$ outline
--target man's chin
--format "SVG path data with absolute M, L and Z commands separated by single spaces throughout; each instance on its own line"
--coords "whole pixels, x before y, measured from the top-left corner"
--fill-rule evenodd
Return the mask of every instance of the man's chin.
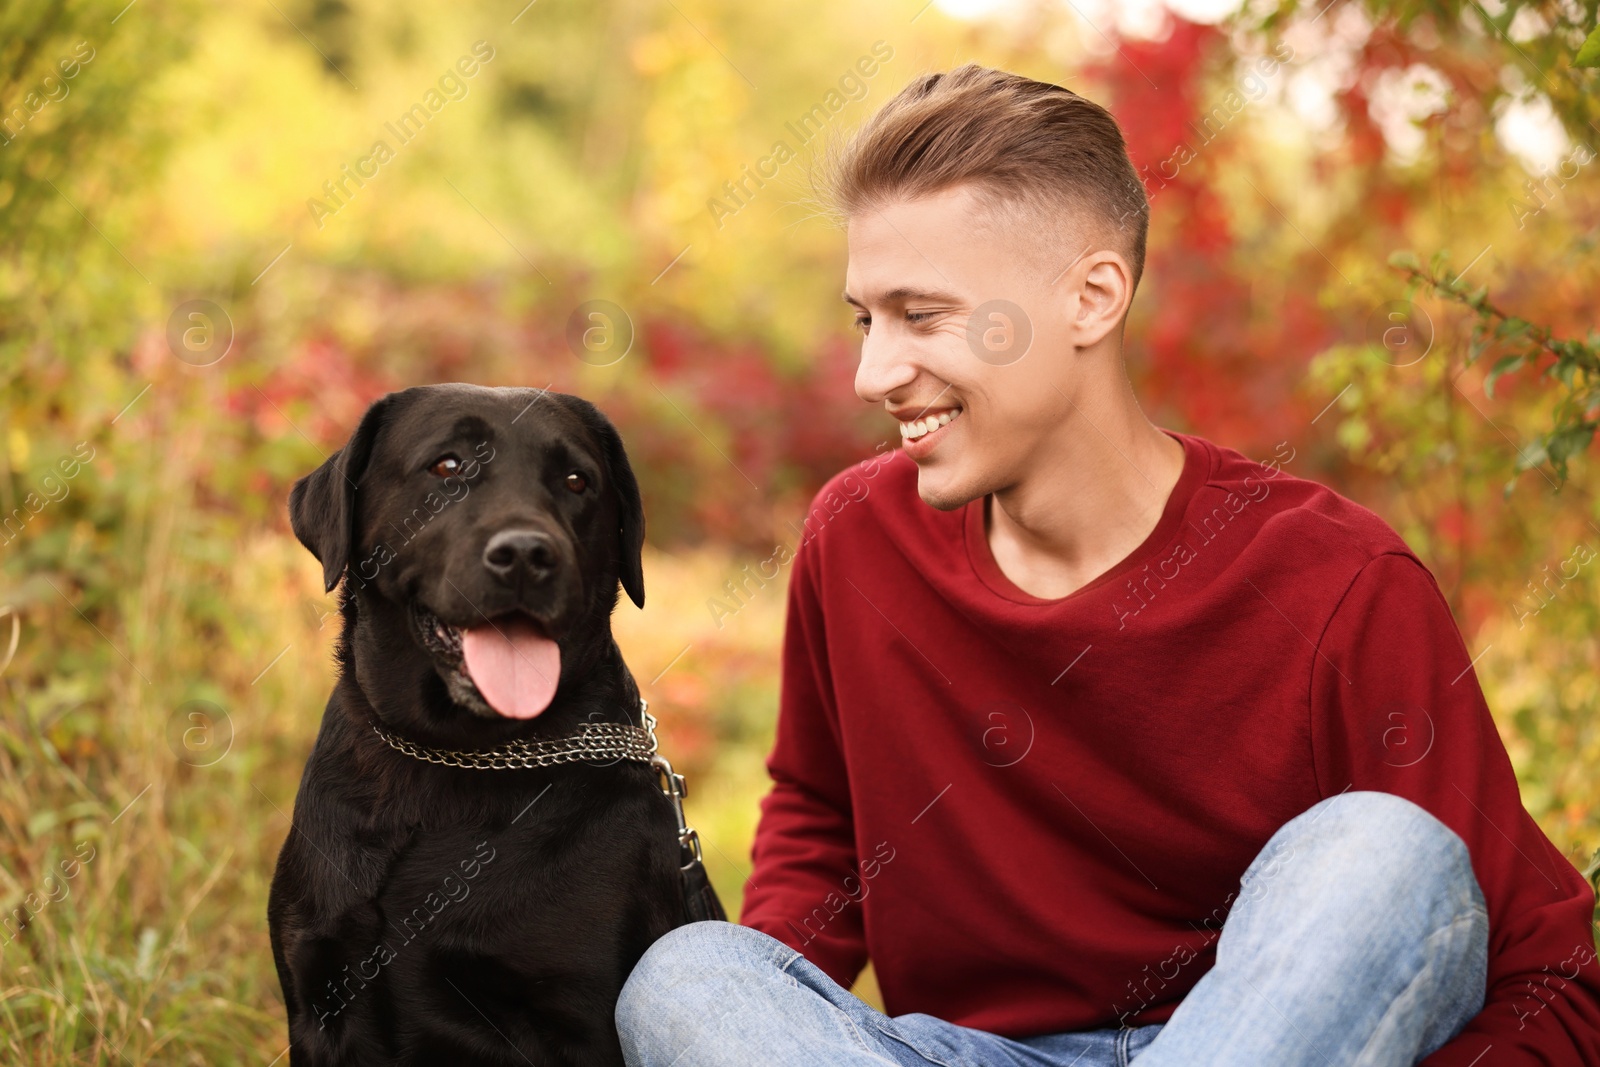
M 937 510 L 951 511 L 961 508 L 972 500 L 984 495 L 984 491 L 971 480 L 958 477 L 953 471 L 939 469 L 933 466 L 919 467 L 917 489 L 922 501 Z

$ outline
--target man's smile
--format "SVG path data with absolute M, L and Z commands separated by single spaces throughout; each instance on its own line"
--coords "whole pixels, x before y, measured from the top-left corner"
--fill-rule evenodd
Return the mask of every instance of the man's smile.
M 945 434 L 944 429 L 961 416 L 964 409 L 958 406 L 953 406 L 936 409 L 908 407 L 891 412 L 898 421 L 903 444 L 908 454 L 914 459 L 926 455 Z

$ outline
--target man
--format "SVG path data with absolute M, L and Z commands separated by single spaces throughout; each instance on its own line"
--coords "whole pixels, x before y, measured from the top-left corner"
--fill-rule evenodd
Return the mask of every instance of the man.
M 900 419 L 904 454 L 852 467 L 823 489 L 791 576 L 779 723 L 741 924 L 693 923 L 659 940 L 629 978 L 616 1014 L 630 1064 L 851 1064 L 1202 1067 L 1206 1065 L 1600 1065 L 1600 966 L 1594 958 L 1591 888 L 1530 819 L 1451 614 L 1427 568 L 1375 514 L 1283 469 L 1293 447 L 1265 465 L 1200 437 L 1157 429 L 1141 413 L 1123 368 L 1122 329 L 1143 262 L 1148 206 L 1113 118 L 1093 103 L 1055 86 L 972 65 L 920 78 L 882 108 L 836 160 L 830 188 L 849 225 L 846 294 L 864 333 L 856 392 Z M 846 992 L 870 955 L 888 1016 Z

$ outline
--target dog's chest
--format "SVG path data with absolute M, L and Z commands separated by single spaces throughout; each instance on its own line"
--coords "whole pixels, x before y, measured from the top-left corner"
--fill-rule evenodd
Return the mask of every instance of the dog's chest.
M 626 872 L 626 855 L 640 850 L 641 833 L 614 834 L 594 824 L 552 828 L 548 821 L 528 827 L 511 826 L 497 831 L 468 828 L 414 832 L 408 846 L 397 855 L 376 902 L 392 933 L 409 942 L 420 940 L 496 954 L 514 951 L 520 944 L 543 945 L 571 934 L 573 922 L 582 923 L 584 940 L 604 939 L 605 928 L 621 919 L 630 899 L 650 889 Z
M 431 957 L 472 957 L 502 965 L 530 980 L 588 972 L 609 974 L 637 950 L 643 917 L 666 912 L 675 895 L 676 841 L 669 817 L 647 787 L 633 796 L 558 796 L 558 787 L 512 817 L 414 830 L 395 855 L 375 901 L 383 936 L 397 962 L 410 958 L 396 973 L 428 968 Z
M 398 1062 L 500 1063 L 463 1052 L 511 1041 L 508 1049 L 529 1051 L 534 1061 L 564 1066 L 621 1063 L 611 1016 L 621 985 L 650 942 L 681 921 L 675 828 L 670 808 L 652 782 L 564 769 L 566 773 L 529 784 L 493 779 L 504 792 L 491 797 L 436 790 L 400 792 L 371 807 L 371 821 L 350 825 L 343 885 L 370 878 L 376 889 L 353 909 L 329 911 L 323 947 L 301 952 L 301 984 L 319 998 L 312 1008 L 339 1021 L 350 1034 L 365 1033 L 392 1046 Z M 326 851 L 308 861 L 328 863 Z

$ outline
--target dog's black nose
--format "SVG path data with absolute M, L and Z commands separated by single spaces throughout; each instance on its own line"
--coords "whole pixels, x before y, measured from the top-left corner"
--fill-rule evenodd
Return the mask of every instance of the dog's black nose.
M 502 581 L 514 581 L 519 575 L 533 581 L 545 580 L 554 572 L 559 562 L 559 557 L 554 541 L 546 534 L 529 530 L 506 530 L 496 534 L 488 541 L 484 555 L 485 568 Z

